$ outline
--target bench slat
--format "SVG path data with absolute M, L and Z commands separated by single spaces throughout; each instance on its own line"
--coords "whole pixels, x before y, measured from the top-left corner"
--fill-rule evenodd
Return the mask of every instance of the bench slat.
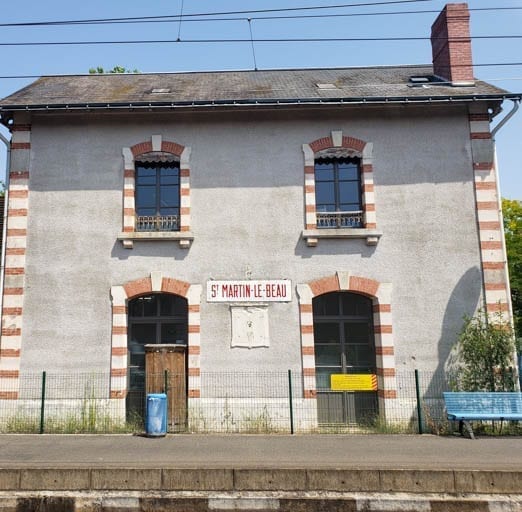
M 497 419 L 514 420 L 522 420 L 522 393 L 516 392 L 443 392 L 448 418 L 448 419 L 463 420 L 493 420 Z

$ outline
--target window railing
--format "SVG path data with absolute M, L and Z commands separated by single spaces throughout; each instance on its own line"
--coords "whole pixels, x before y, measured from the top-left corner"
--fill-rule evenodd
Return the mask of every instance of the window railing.
M 363 211 L 351 211 L 345 212 L 339 211 L 341 212 L 316 212 L 317 228 L 360 228 L 364 226 L 363 215 Z
M 136 216 L 136 231 L 179 231 L 180 227 L 180 219 L 178 215 L 168 215 L 164 216 Z

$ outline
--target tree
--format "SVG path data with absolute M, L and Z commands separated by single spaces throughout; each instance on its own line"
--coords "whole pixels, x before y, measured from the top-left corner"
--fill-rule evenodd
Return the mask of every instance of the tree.
M 465 317 L 463 327 L 452 352 L 451 360 L 448 366 L 450 384 L 452 388 L 461 391 L 513 391 L 515 386 L 514 343 L 514 337 L 511 325 L 503 321 L 501 312 L 490 317 L 480 309 L 474 317 Z
M 132 70 L 125 68 L 126 67 L 116 65 L 110 70 L 105 70 L 103 67 L 99 66 L 95 67 L 97 68 L 90 68 L 89 70 L 89 74 L 107 74 L 130 73 L 140 73 L 140 71 L 136 69 Z
M 522 332 L 522 202 L 519 200 L 502 199 L 502 205 L 504 221 L 504 230 L 506 243 L 512 302 L 516 335 L 519 338 L 518 347 L 520 353 L 522 350 L 521 342 Z

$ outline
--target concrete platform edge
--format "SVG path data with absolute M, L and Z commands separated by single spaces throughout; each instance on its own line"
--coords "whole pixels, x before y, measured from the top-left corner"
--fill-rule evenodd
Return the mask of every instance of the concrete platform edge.
M 151 491 L 219 491 L 232 492 L 255 491 L 324 492 L 367 492 L 446 493 L 515 494 L 522 493 L 522 471 L 481 470 L 363 469 L 311 469 L 251 468 L 232 469 L 174 468 L 138 468 L 130 467 L 108 468 L 54 468 L 0 468 L 0 491 Z

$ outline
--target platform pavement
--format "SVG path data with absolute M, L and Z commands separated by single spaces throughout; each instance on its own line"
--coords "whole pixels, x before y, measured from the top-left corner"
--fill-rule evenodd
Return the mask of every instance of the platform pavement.
M 522 470 L 522 437 L 482 437 L 472 440 L 458 436 L 445 437 L 429 435 L 202 435 L 189 434 L 152 438 L 133 435 L 45 435 L 0 435 L 0 468 L 69 467 L 112 467 L 130 466 L 138 468 L 162 467 L 171 468 L 289 468 L 326 469 L 330 468 L 349 469 L 424 469 L 508 470 Z
M 314 512 L 318 510 L 347 511 L 367 510 L 376 511 L 414 510 L 429 511 L 522 511 L 522 437 L 484 437 L 473 441 L 459 437 L 440 437 L 428 435 L 196 435 L 186 434 L 154 439 L 128 435 L 0 435 L 0 512 L 111 511 L 184 510 L 198 512 L 235 510 L 244 511 Z

